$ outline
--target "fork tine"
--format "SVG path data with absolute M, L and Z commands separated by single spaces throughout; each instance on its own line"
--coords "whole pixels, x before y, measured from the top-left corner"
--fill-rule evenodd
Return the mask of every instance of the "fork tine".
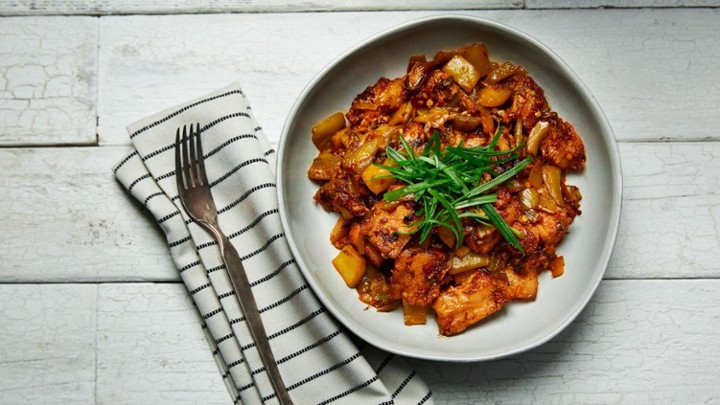
M 187 188 L 184 181 L 185 177 L 182 171 L 182 167 L 180 147 L 180 128 L 178 127 L 176 132 L 175 145 L 175 170 L 178 193 Z
M 201 184 L 209 185 L 205 168 L 204 163 L 204 157 L 202 149 L 200 125 L 198 122 L 196 125 L 196 145 L 198 160 L 197 170 L 198 180 Z
M 189 169 L 197 185 L 202 185 L 202 182 L 200 176 L 198 176 L 198 166 L 197 161 L 196 146 L 195 146 L 197 134 L 197 129 L 193 129 L 193 124 L 190 124 L 189 133 L 189 152 L 190 150 L 189 159 Z
M 187 126 L 183 126 L 182 139 L 182 147 L 183 163 L 182 167 L 183 171 L 183 175 L 185 179 L 186 188 L 191 188 L 195 186 L 195 182 L 192 170 L 191 169 L 191 162 L 189 157 L 188 142 L 187 130 Z

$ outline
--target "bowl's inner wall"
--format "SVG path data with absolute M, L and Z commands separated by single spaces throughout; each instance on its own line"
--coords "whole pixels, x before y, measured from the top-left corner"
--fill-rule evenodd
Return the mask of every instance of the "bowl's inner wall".
M 287 236 L 305 276 L 320 298 L 333 314 L 362 338 L 387 350 L 410 356 L 449 360 L 477 360 L 501 357 L 532 347 L 552 337 L 571 321 L 586 304 L 603 275 L 616 233 L 620 200 L 619 189 L 620 175 L 613 135 L 602 113 L 583 85 L 563 63 L 535 42 L 510 29 L 477 19 L 441 18 L 404 26 L 360 45 L 324 70 L 307 89 L 288 118 L 279 150 L 279 192 Z M 437 51 L 466 45 L 473 42 L 486 43 L 492 59 L 501 62 L 508 60 L 524 67 L 545 90 L 547 99 L 560 116 L 574 124 L 584 141 L 588 156 L 587 168 L 582 172 L 569 176 L 569 183 L 579 186 L 583 195 L 582 215 L 577 218 L 558 253 L 566 258 L 566 274 L 554 280 L 545 272 L 541 277 L 537 301 L 527 303 L 511 303 L 497 315 L 452 338 L 440 338 L 433 318 L 424 326 L 407 327 L 403 325 L 401 312 L 379 313 L 361 303 L 354 291 L 347 288 L 332 267 L 331 260 L 337 253 L 327 238 L 338 216 L 326 212 L 311 200 L 318 186 L 307 179 L 306 172 L 317 152 L 310 138 L 310 127 L 336 111 L 347 111 L 353 98 L 381 77 L 395 78 L 404 74 L 410 55 L 421 53 L 431 58 Z

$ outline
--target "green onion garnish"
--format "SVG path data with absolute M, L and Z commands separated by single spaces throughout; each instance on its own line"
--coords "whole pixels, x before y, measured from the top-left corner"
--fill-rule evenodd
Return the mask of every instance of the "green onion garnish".
M 517 239 L 517 232 L 508 225 L 492 205 L 497 199 L 497 195 L 489 192 L 513 177 L 529 164 L 532 158 L 528 157 L 520 161 L 517 152 L 522 145 L 507 151 L 499 151 L 496 146 L 503 129 L 499 127 L 491 142 L 483 146 L 463 147 L 462 142 L 457 146 L 449 146 L 442 150 L 439 134 L 436 130 L 420 155 L 416 154 L 404 138 L 400 136 L 402 151 L 387 146 L 386 154 L 395 165 L 377 165 L 388 170 L 392 176 L 407 185 L 384 194 L 384 200 L 391 202 L 412 194 L 415 201 L 420 202 L 419 219 L 413 225 L 416 232 L 420 232 L 420 242 L 424 241 L 435 226 L 443 226 L 451 230 L 455 236 L 457 247 L 461 246 L 464 238 L 461 222 L 463 218 L 470 218 L 480 223 L 495 226 L 507 242 L 524 253 L 523 249 Z M 494 173 L 497 164 L 516 162 L 511 168 L 499 174 Z M 482 180 L 486 172 L 492 177 L 489 181 Z

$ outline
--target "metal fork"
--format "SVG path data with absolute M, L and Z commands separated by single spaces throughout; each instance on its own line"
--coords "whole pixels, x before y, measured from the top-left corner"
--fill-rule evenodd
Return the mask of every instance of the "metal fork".
M 177 187 L 182 204 L 190 217 L 216 239 L 227 271 L 229 275 L 241 308 L 263 364 L 276 394 L 280 404 L 293 404 L 284 384 L 276 363 L 246 274 L 239 254 L 222 231 L 218 223 L 217 209 L 212 196 L 205 169 L 200 134 L 200 125 L 196 124 L 195 128 L 190 124 L 189 135 L 185 125 L 180 136 L 180 128 L 176 129 L 175 154 Z

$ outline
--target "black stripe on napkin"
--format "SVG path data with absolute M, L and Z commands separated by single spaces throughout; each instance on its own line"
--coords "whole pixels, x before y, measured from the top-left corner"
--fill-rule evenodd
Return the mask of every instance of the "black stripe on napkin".
M 432 392 L 429 391 L 418 403 L 418 405 L 421 405 L 428 401 L 432 396 Z
M 160 192 L 155 192 L 157 193 L 153 193 L 147 196 L 143 202 L 143 204 L 146 208 L 147 207 L 148 201 L 152 199 L 153 198 L 164 195 L 164 193 Z
M 219 210 L 218 209 L 218 214 L 221 214 L 231 209 L 241 203 L 253 193 L 259 190 L 270 187 L 276 187 L 276 184 L 272 183 L 264 183 L 253 187 L 249 189 L 244 193 L 237 199 L 231 203 Z
M 263 308 L 259 308 L 257 312 L 262 313 L 281 305 L 290 300 L 295 296 L 309 287 L 305 283 L 304 285 L 292 291 L 291 293 L 277 301 Z M 244 315 L 237 318 L 230 320 L 230 325 L 235 324 L 243 321 L 247 318 Z M 295 327 L 290 327 L 283 331 L 277 333 L 273 335 L 268 336 L 269 340 L 289 331 Z M 252 347 L 256 344 L 251 343 L 245 346 L 247 348 Z M 300 321 L 297 325 L 301 324 L 307 321 L 307 318 Z
M 122 161 L 117 164 L 113 171 L 113 172 L 117 177 L 117 173 L 121 167 L 135 156 L 139 154 L 137 150 L 133 150 L 132 152 L 125 157 Z
M 289 332 L 305 324 L 316 317 L 317 315 L 325 313 L 325 309 L 321 307 L 319 309 L 313 312 L 304 318 L 293 324 L 273 334 L 268 336 L 268 339 L 273 339 Z M 241 317 L 230 320 L 231 325 L 244 321 L 246 317 L 242 316 Z M 243 350 L 254 347 L 256 343 L 252 342 L 242 347 Z
M 190 291 L 190 295 L 194 295 L 199 292 L 211 286 L 211 284 L 210 283 L 206 283 Z
M 250 230 L 254 227 L 264 218 L 270 215 L 279 213 L 278 209 L 272 209 L 263 213 L 262 213 L 257 217 L 248 225 L 238 231 L 228 235 L 228 239 L 232 239 Z M 213 240 L 197 246 L 198 251 L 208 247 L 217 245 L 217 241 Z
M 227 365 L 228 370 L 234 367 L 244 363 L 245 362 L 244 358 L 239 359 Z
M 230 145 L 239 140 L 246 139 L 258 139 L 255 134 L 244 134 L 231 138 L 208 153 L 204 154 L 204 158 L 207 158 L 217 153 L 227 146 Z M 147 155 L 140 157 L 145 162 L 155 156 L 159 155 L 166 151 L 175 149 L 175 143 L 173 142 L 172 144 L 164 146 L 147 154 Z M 227 119 L 239 116 L 247 116 L 243 113 L 234 113 L 213 122 L 213 124 L 207 126 L 202 129 L 204 131 L 214 125 Z
M 131 139 L 152 128 L 184 112 L 204 103 L 228 96 L 234 94 L 238 94 L 243 95 L 242 90 L 234 90 L 214 96 L 199 100 L 180 109 L 164 117 L 159 120 L 152 123 L 130 134 L 130 139 Z
M 159 224 L 161 224 L 170 219 L 180 214 L 180 211 L 178 210 L 161 218 L 158 220 Z
M 284 262 L 276 269 L 272 272 L 264 277 L 252 283 L 251 282 L 251 287 L 253 287 L 270 280 L 280 273 L 284 268 L 290 265 L 295 263 L 295 260 L 291 258 L 291 259 Z
M 189 236 L 188 236 L 181 239 L 168 243 L 168 247 L 171 248 L 178 246 L 186 242 L 191 241 L 191 237 Z
M 210 183 L 210 187 L 213 187 L 220 183 L 234 174 L 241 169 L 252 164 L 257 163 L 264 163 L 270 165 L 266 159 L 262 158 L 255 158 L 244 161 L 219 178 L 213 182 Z
M 161 148 L 149 153 L 146 155 L 141 157 L 144 163 L 145 162 L 151 158 L 169 150 L 175 149 L 175 143 L 172 143 L 172 144 L 161 147 Z
M 324 405 L 351 394 L 370 385 L 378 380 L 379 378 L 378 376 L 374 376 L 368 380 L 349 389 L 339 394 L 324 401 L 319 403 L 318 405 Z M 387 404 L 391 404 L 394 402 L 384 402 Z
M 381 372 L 394 356 L 393 354 L 389 354 L 380 364 L 376 370 L 375 368 L 375 372 L 378 374 L 382 373 Z
M 199 261 L 195 261 L 191 263 L 186 265 L 179 269 L 179 273 L 182 273 L 187 270 L 193 267 L 200 265 L 202 263 Z
M 405 379 L 401 384 L 392 394 L 392 398 L 396 398 L 398 394 L 402 391 L 409 382 L 410 380 L 416 376 L 416 373 L 413 369 L 411 372 Z
M 327 368 L 296 383 L 287 387 L 289 391 L 290 390 L 296 388 L 312 381 L 320 377 L 330 373 L 335 370 L 346 365 L 351 363 L 362 355 L 358 352 L 351 356 Z M 378 379 L 377 374 L 374 378 L 374 380 Z
M 276 208 L 269 210 L 262 213 L 257 217 L 249 224 L 245 227 L 229 235 L 228 234 L 228 239 L 234 238 L 250 230 L 260 222 L 264 218 L 275 214 L 279 214 L 279 210 Z
M 150 174 L 145 174 L 135 179 L 128 187 L 128 191 L 132 191 L 136 184 L 143 180 L 151 177 Z
M 308 289 L 308 284 L 303 284 L 303 285 L 295 289 L 289 294 L 281 299 L 263 308 L 259 309 L 259 312 L 262 313 L 277 307 L 289 301 L 297 295 L 302 292 Z
M 263 252 L 264 251 L 275 241 L 279 239 L 284 238 L 284 233 L 280 233 L 273 236 L 267 240 L 265 244 L 255 251 L 248 254 L 248 255 L 241 257 L 241 261 L 244 261 Z
M 310 351 L 316 348 L 338 336 L 341 332 L 340 330 L 336 330 L 328 335 L 323 337 L 317 341 L 305 347 L 278 360 L 277 361 L 278 365 L 286 362 L 293 358 Z
M 250 383 L 240 387 L 236 387 L 236 389 L 239 391 L 237 392 L 241 392 L 251 388 L 255 387 L 255 385 L 254 381 Z
M 212 121 L 201 128 L 201 132 L 203 132 L 208 129 L 220 123 L 232 118 L 242 117 L 250 119 L 251 117 L 248 113 L 242 112 L 236 112 L 221 117 L 216 119 L 217 120 Z
M 259 140 L 255 134 L 242 134 L 244 135 L 239 135 L 231 138 L 226 141 L 217 147 L 206 154 L 205 153 L 205 158 L 206 158 L 215 154 L 222 150 L 224 148 L 232 144 L 237 141 L 245 139 L 252 139 Z
M 220 270 L 225 269 L 225 265 L 223 264 L 221 264 L 217 266 L 206 270 L 206 271 L 208 275 L 213 272 Z
M 215 340 L 215 344 L 219 344 L 235 336 L 233 332 L 232 332 L 228 334 Z
M 205 320 L 206 320 L 218 314 L 223 312 L 223 308 L 221 307 L 201 316 Z
M 227 292 L 219 295 L 217 296 L 219 300 L 221 300 L 225 298 L 227 298 L 236 294 L 237 293 L 233 290 L 231 290 Z

